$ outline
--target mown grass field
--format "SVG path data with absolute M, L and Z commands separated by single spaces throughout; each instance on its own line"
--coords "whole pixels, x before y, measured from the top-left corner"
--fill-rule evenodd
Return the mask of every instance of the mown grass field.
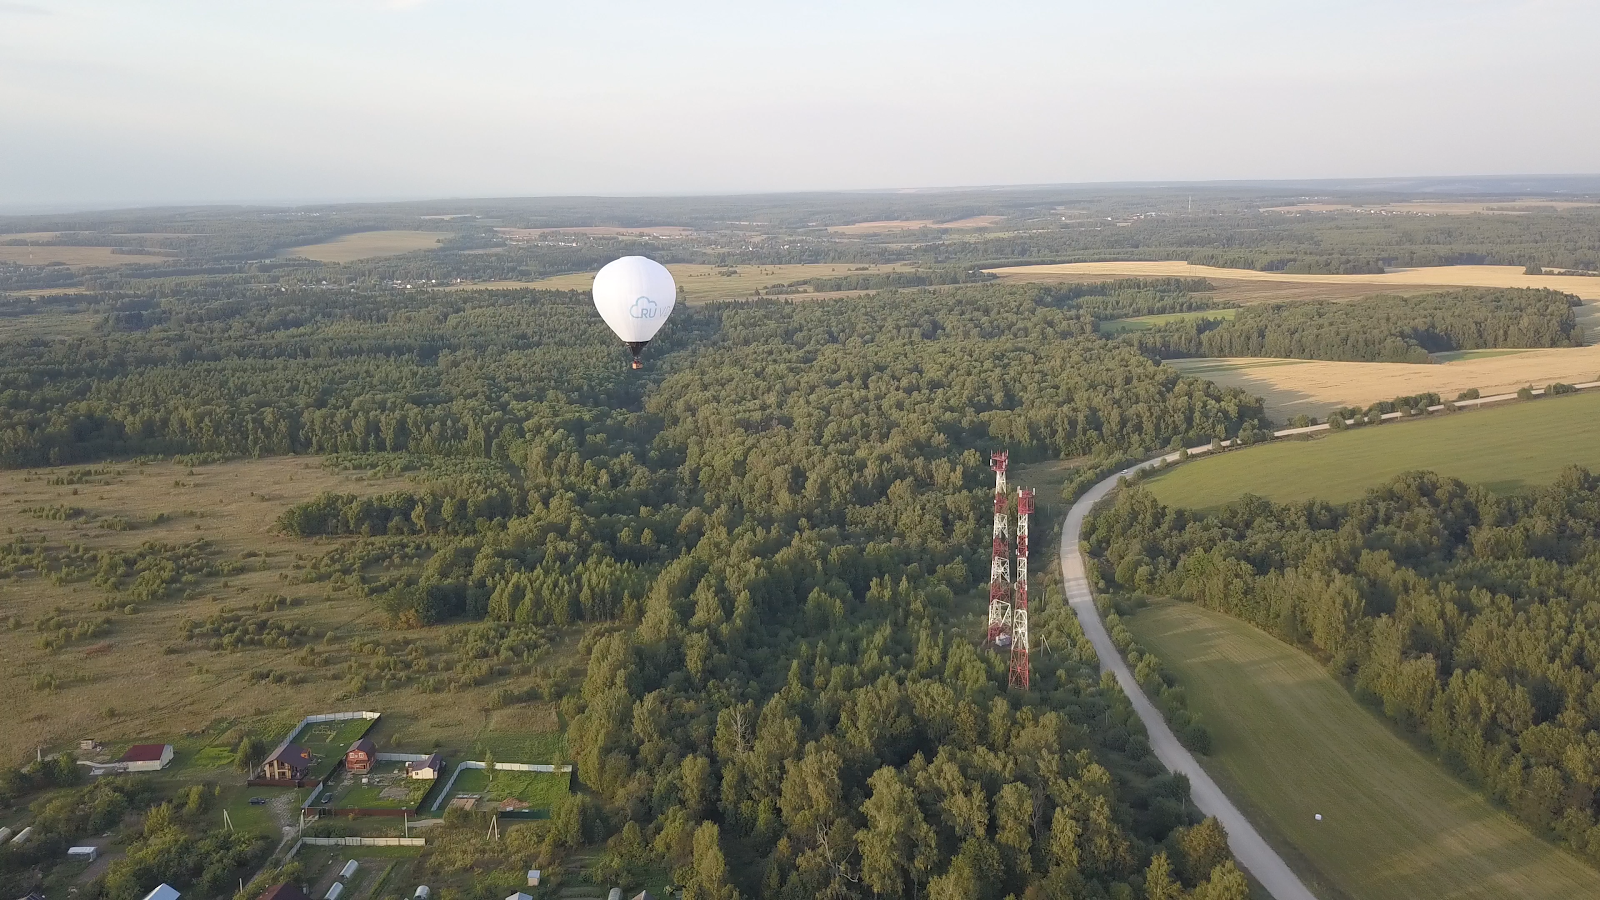
M 449 233 L 428 231 L 385 230 L 347 234 L 326 242 L 292 248 L 282 251 L 284 256 L 301 257 L 327 262 L 342 263 L 361 259 L 395 255 L 421 250 L 436 249 L 442 241 L 451 237 Z
M 1165 661 L 1214 735 L 1214 749 L 1203 763 L 1319 896 L 1367 900 L 1472 900 L 1498 898 L 1536 900 L 1600 896 L 1600 873 L 1533 834 L 1395 732 L 1376 714 L 1364 708 L 1312 658 L 1235 619 L 1185 603 L 1163 603 L 1124 619 L 1139 641 Z
M 697 303 L 746 298 L 754 295 L 756 290 L 810 278 L 878 274 L 912 270 L 914 266 L 902 264 L 873 265 L 818 264 L 717 266 L 694 264 L 672 264 L 667 266 L 689 303 Z M 590 291 L 595 272 L 565 274 L 531 282 L 490 282 L 453 286 L 452 289 L 490 289 L 527 288 Z M 801 298 L 813 295 L 802 293 L 786 296 Z
M 1237 308 L 1151 315 L 1101 321 L 1099 329 L 1102 334 L 1113 335 L 1129 332 L 1146 330 L 1162 325 L 1199 319 L 1217 319 L 1232 320 L 1238 312 Z
M 1600 471 L 1600 390 L 1499 406 L 1348 430 L 1307 441 L 1280 441 L 1190 461 L 1151 478 L 1146 484 L 1164 504 L 1201 509 L 1214 508 L 1250 492 L 1277 502 L 1319 499 L 1337 503 L 1358 497 L 1367 489 L 1405 471 L 1428 469 L 1504 493 L 1551 481 L 1566 466 L 1576 464 Z
M 510 797 L 529 803 L 532 810 L 549 809 L 570 792 L 571 774 L 510 771 L 502 769 L 496 771 L 491 778 L 485 769 L 467 769 L 461 771 L 452 787 L 452 797 L 464 794 L 482 794 L 486 800 L 497 802 Z

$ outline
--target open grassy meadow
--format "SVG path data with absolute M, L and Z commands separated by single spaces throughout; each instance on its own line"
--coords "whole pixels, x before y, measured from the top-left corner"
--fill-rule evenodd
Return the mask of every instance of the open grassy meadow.
M 143 255 L 113 253 L 111 247 L 97 247 L 70 245 L 32 245 L 28 246 L 0 245 L 0 263 L 11 263 L 40 266 L 56 263 L 72 266 L 117 266 L 158 262 L 163 257 Z
M 476 793 L 492 803 L 507 799 L 516 799 L 528 803 L 531 810 L 548 810 L 570 792 L 571 774 L 496 770 L 492 776 L 484 769 L 463 769 L 457 777 L 452 789 L 452 796 Z
M 447 240 L 451 235 L 443 232 L 396 230 L 382 230 L 343 235 L 330 241 L 286 249 L 281 255 L 293 257 L 298 256 L 325 262 L 340 263 L 369 258 L 397 255 L 420 250 L 437 249 L 441 241 Z
M 754 295 L 757 290 L 810 278 L 886 273 L 913 270 L 914 266 L 906 264 L 874 265 L 814 264 L 716 266 L 695 264 L 672 264 L 667 266 L 690 303 L 747 298 Z M 532 282 L 487 282 L 455 286 L 451 289 L 483 289 L 534 288 L 552 290 L 590 290 L 595 272 L 564 274 Z M 802 293 L 787 296 L 802 298 L 813 295 Z
M 381 748 L 417 752 L 439 749 L 463 759 L 478 746 L 502 740 L 560 742 L 561 723 L 551 704 L 517 704 L 494 709 L 496 690 L 521 688 L 527 680 L 512 673 L 441 695 L 371 680 L 354 693 L 344 671 L 348 664 L 373 658 L 357 648 L 363 642 L 415 645 L 437 671 L 448 672 L 459 661 L 455 645 L 471 622 L 398 632 L 385 628 L 382 611 L 344 580 L 305 580 L 319 559 L 352 546 L 349 538 L 295 539 L 274 531 L 272 525 L 286 507 L 327 490 L 361 494 L 401 489 L 406 480 L 331 470 L 314 457 L 282 457 L 188 466 L 173 462 L 132 462 L 0 472 L 0 538 L 8 554 L 0 583 L 0 688 L 6 698 L 7 728 L 0 732 L 0 757 L 7 765 L 93 737 L 106 744 L 108 759 L 134 741 L 174 743 L 174 772 L 223 784 L 244 779 L 232 766 L 232 749 L 246 733 L 272 747 L 306 714 L 371 709 L 385 714 L 372 734 Z M 175 560 L 188 573 L 162 596 L 133 601 L 128 577 L 114 594 L 85 576 L 65 577 L 63 564 L 95 566 L 103 553 L 142 554 Z M 355 738 L 340 733 L 315 752 L 331 758 Z M 545 661 L 558 663 L 575 653 L 564 637 Z M 284 635 L 284 647 L 260 634 L 273 628 Z M 270 625 L 249 630 L 247 620 L 264 620 Z
M 1540 399 L 1359 428 L 1306 440 L 1277 441 L 1184 463 L 1149 479 L 1146 484 L 1164 504 L 1202 509 L 1213 508 L 1249 492 L 1279 502 L 1318 499 L 1337 502 L 1353 499 L 1371 487 L 1405 471 L 1427 469 L 1504 492 L 1551 481 L 1564 468 L 1573 463 L 1600 470 L 1600 391 Z
M 938 229 L 966 229 L 991 227 L 1004 220 L 1005 216 L 991 215 L 982 215 L 942 222 L 930 219 L 906 220 L 882 220 L 843 225 L 829 226 L 827 230 L 832 233 L 849 235 L 854 234 L 876 234 L 918 230 L 923 228 Z
M 1434 365 L 1245 358 L 1165 360 L 1164 364 L 1225 386 L 1238 387 L 1265 400 L 1268 415 L 1281 423 L 1300 413 L 1324 418 L 1329 410 L 1343 406 L 1362 406 L 1399 396 L 1434 392 L 1449 400 L 1468 389 L 1477 389 L 1484 395 L 1514 391 L 1525 385 L 1543 386 L 1553 382 L 1580 383 L 1600 377 L 1600 343 L 1583 347 L 1508 351 L 1473 351 Z
M 1600 873 L 1531 833 L 1506 812 L 1501 811 L 1358 703 L 1310 657 L 1237 620 L 1186 603 L 1162 603 L 1123 619 L 1139 641 L 1161 658 L 1187 691 L 1190 707 L 1203 717 L 1215 739 L 1206 767 L 1320 896 L 1365 900 L 1467 900 L 1509 898 L 1533 900 L 1600 896 Z

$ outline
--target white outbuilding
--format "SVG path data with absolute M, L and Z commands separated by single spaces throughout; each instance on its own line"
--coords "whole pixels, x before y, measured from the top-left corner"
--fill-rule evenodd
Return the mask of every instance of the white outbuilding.
M 98 847 L 85 845 L 83 846 L 75 846 L 68 848 L 67 854 L 70 859 L 88 862 L 92 862 L 96 860 L 98 855 Z
M 173 759 L 174 749 L 171 744 L 136 744 L 129 748 L 118 761 L 129 772 L 159 771 L 169 765 Z
M 359 867 L 359 862 L 351 858 L 344 866 L 341 870 L 339 877 L 342 880 L 346 880 L 355 874 Z
M 343 882 L 335 881 L 328 890 L 325 896 L 324 900 L 338 900 L 343 890 L 344 886 Z
M 142 900 L 177 900 L 180 896 L 180 892 L 166 883 L 162 883 L 143 897 Z

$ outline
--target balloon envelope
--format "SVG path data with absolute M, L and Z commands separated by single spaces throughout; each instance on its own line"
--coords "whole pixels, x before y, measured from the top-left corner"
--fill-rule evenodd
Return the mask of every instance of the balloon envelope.
M 673 310 L 677 291 L 673 277 L 665 267 L 655 261 L 639 256 L 627 256 L 609 263 L 597 273 L 592 288 L 595 305 L 604 320 L 620 339 L 630 344 L 642 344 L 652 339 Z

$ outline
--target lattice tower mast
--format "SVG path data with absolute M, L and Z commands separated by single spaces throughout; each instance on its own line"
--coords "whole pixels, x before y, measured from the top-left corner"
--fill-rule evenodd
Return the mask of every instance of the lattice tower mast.
M 1012 639 L 1009 682 L 1010 686 L 1027 690 L 1029 686 L 1030 670 L 1030 643 L 1028 613 L 1028 584 L 1029 518 L 1034 506 L 1033 491 L 1021 488 L 1018 492 L 1017 501 L 1015 598 L 1011 618 L 1011 635 Z
M 1011 613 L 1009 573 L 1009 558 L 1010 552 L 1008 536 L 1009 502 L 1006 478 L 1008 453 L 1001 451 L 991 453 L 991 466 L 996 475 L 994 499 L 993 539 L 989 615 L 986 642 L 990 644 L 1002 644 L 1009 639 L 1011 624 Z

